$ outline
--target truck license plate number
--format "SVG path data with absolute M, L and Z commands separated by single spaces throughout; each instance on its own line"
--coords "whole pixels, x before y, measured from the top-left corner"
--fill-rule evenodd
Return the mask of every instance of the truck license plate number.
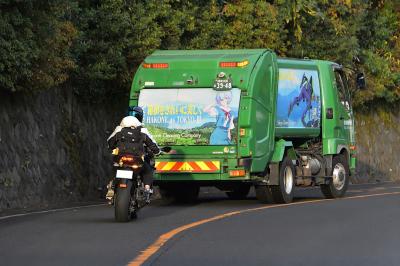
M 232 83 L 230 79 L 218 79 L 216 80 L 215 80 L 213 88 L 214 88 L 214 90 L 224 91 L 225 90 L 231 90 L 232 88 Z

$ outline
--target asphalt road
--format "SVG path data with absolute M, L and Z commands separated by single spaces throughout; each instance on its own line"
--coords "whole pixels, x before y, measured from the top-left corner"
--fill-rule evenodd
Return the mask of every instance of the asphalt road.
M 113 222 L 113 209 L 105 205 L 5 218 L 0 216 L 0 265 L 126 265 L 136 259 L 140 255 L 144 256 L 144 265 L 223 265 L 363 265 L 400 265 L 400 183 L 385 183 L 381 184 L 351 185 L 345 199 L 324 201 L 318 188 L 296 190 L 295 205 L 267 205 L 258 203 L 252 195 L 246 200 L 228 200 L 223 193 L 210 190 L 204 190 L 199 201 L 191 205 L 164 204 L 156 201 L 140 212 L 138 219 L 124 224 Z M 230 212 L 229 216 L 217 217 Z M 199 225 L 192 223 L 202 221 Z M 157 240 L 162 242 L 154 245 Z

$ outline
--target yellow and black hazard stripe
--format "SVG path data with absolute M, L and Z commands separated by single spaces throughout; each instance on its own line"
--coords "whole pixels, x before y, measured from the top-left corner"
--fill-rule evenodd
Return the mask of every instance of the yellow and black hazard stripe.
M 219 172 L 220 168 L 220 162 L 218 161 L 191 161 L 179 162 L 181 161 L 169 162 L 162 161 L 160 162 L 156 162 L 156 170 L 158 173 L 169 172 L 181 172 L 202 173 L 206 173 Z

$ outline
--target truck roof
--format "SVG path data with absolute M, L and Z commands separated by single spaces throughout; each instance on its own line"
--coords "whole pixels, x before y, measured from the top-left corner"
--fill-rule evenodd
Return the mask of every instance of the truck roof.
M 193 60 L 193 58 L 200 59 L 202 58 L 207 59 L 231 59 L 251 57 L 257 57 L 270 50 L 266 49 L 238 49 L 236 50 L 157 50 L 146 58 L 146 62 L 154 60 L 164 59 L 165 60 L 171 60 L 175 59 L 182 60 L 182 59 Z
M 306 58 L 302 59 L 292 58 L 288 58 L 278 57 L 278 65 L 281 66 L 283 66 L 282 65 L 291 67 L 294 66 L 312 66 L 331 65 L 337 65 L 337 63 L 331 61 L 323 60 L 308 59 Z
M 273 52 L 267 49 L 239 49 L 235 50 L 157 50 L 146 58 L 143 64 L 139 67 L 132 85 L 138 91 L 143 85 L 142 81 L 152 84 L 156 87 L 184 86 L 188 82 L 192 82 L 190 87 L 211 87 L 218 74 L 223 73 L 227 76 L 232 76 L 234 83 L 243 87 L 249 82 L 251 74 L 255 66 L 260 59 L 267 54 L 272 54 Z M 230 66 L 221 66 L 221 64 L 227 64 Z M 230 64 L 237 64 L 233 68 Z
M 246 88 L 251 80 L 252 74 L 260 70 L 256 65 L 269 64 L 274 60 L 276 60 L 276 56 L 272 50 L 266 49 L 237 49 L 233 50 L 157 50 L 147 57 L 138 69 L 132 84 L 132 89 L 138 91 L 145 86 L 150 86 L 155 88 L 170 87 L 181 87 L 185 86 L 194 87 L 208 87 L 212 86 L 217 76 L 221 74 L 231 77 L 234 85 L 240 88 Z M 328 61 L 304 59 L 282 58 L 278 58 L 278 65 L 281 67 L 315 69 L 328 66 L 334 63 Z M 270 63 L 264 63 L 266 57 Z M 255 73 L 252 77 L 256 77 Z
M 166 63 L 174 63 L 197 60 L 200 61 L 212 61 L 221 62 L 225 60 L 229 61 L 230 60 L 237 61 L 249 59 L 251 65 L 255 63 L 260 56 L 267 52 L 273 52 L 268 49 L 236 49 L 234 50 L 156 50 L 144 60 L 147 63 L 158 63 L 162 61 Z M 312 66 L 330 64 L 337 64 L 333 62 L 324 60 L 290 58 L 278 57 L 278 64 L 285 65 L 307 65 Z

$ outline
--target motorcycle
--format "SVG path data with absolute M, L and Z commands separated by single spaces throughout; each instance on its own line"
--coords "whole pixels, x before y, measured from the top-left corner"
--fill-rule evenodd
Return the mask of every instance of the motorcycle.
M 116 174 L 113 182 L 114 192 L 114 196 L 111 203 L 114 205 L 114 214 L 116 222 L 127 222 L 131 219 L 135 219 L 137 216 L 137 212 L 147 204 L 148 196 L 145 192 L 145 187 L 140 174 L 143 167 L 144 159 L 143 157 L 136 156 L 129 154 L 118 154 L 118 151 L 113 150 L 113 155 L 115 156 L 114 165 L 116 168 Z M 169 147 L 163 147 L 160 153 L 167 153 L 172 149 Z

